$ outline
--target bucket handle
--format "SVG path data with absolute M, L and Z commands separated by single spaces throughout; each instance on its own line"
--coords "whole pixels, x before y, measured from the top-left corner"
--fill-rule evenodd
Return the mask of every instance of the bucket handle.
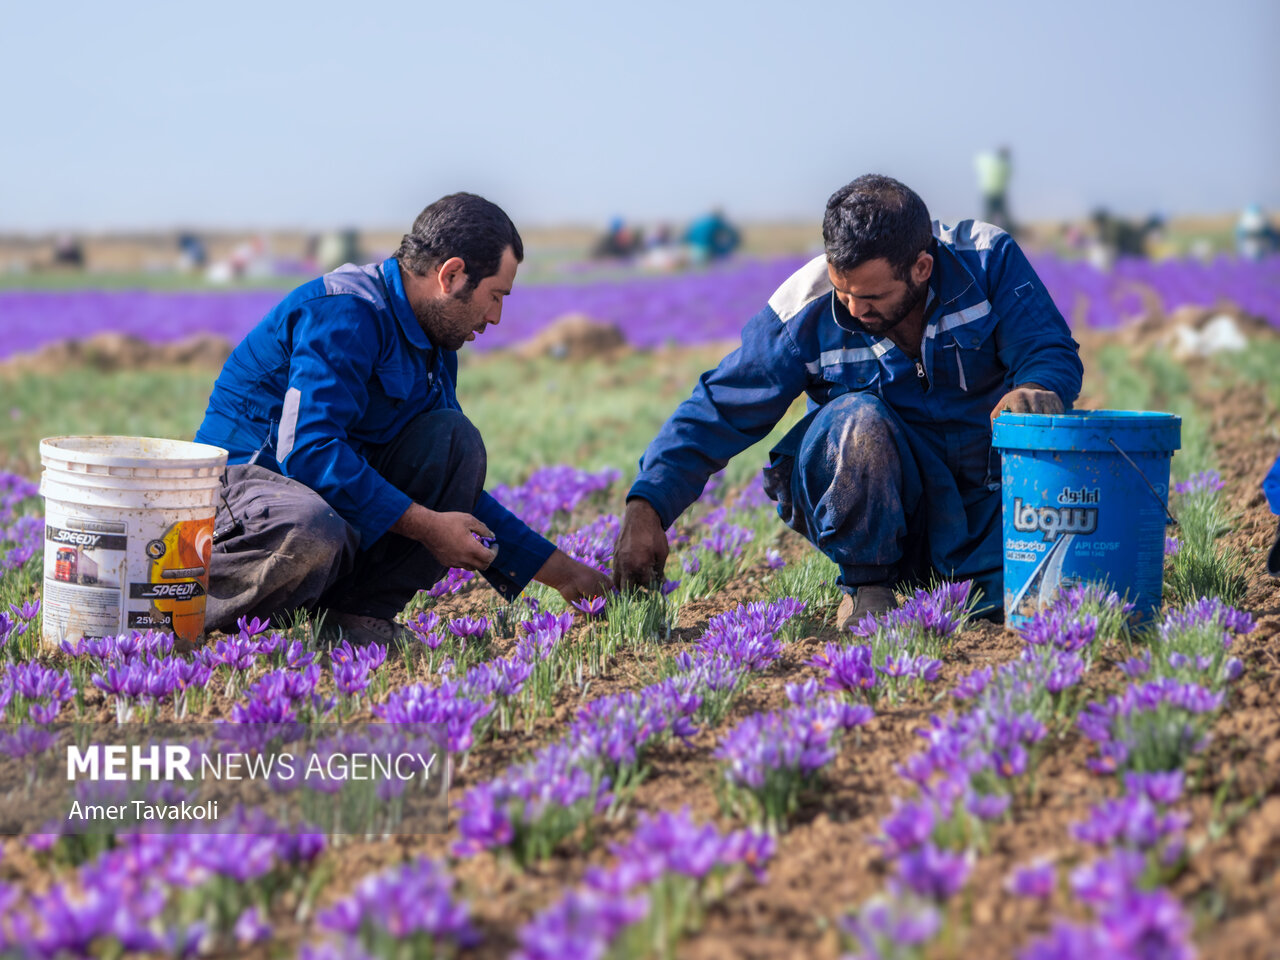
M 1109 437 L 1108 442 L 1140 476 L 1168 518 L 1168 525 L 1177 526 L 1178 522 L 1169 510 L 1165 500 L 1160 496 L 1146 476 L 1127 453 L 1121 449 L 1114 439 Z

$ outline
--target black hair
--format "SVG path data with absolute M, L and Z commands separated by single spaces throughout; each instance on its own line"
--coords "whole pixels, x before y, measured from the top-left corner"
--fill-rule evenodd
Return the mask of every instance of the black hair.
M 484 279 L 498 272 L 505 249 L 511 247 L 517 262 L 522 262 L 524 253 L 522 240 L 513 222 L 500 207 L 475 194 L 460 192 L 443 197 L 425 208 L 416 218 L 410 232 L 404 236 L 395 256 L 404 268 L 421 277 L 454 256 L 464 260 L 467 280 L 464 292 L 469 294 Z
M 828 262 L 840 272 L 848 271 L 866 262 L 880 258 L 887 259 L 897 279 L 904 279 L 921 252 L 928 249 L 932 241 L 931 219 L 925 203 L 916 193 L 897 180 L 883 175 L 869 174 L 860 177 L 836 191 L 828 200 L 823 222 L 824 245 Z

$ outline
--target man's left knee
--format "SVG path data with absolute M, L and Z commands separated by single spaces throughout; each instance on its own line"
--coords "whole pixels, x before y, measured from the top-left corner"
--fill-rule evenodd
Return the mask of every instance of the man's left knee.
M 809 455 L 819 454 L 826 460 L 835 460 L 844 465 L 863 464 L 880 467 L 897 463 L 898 457 L 893 422 L 887 408 L 877 396 L 864 394 L 846 394 L 828 403 L 810 427 L 804 445 Z
M 487 455 L 479 431 L 461 411 L 445 409 L 422 414 L 408 425 L 395 446 L 382 454 L 376 466 L 384 476 L 411 496 L 433 509 L 442 508 L 435 505 L 438 498 L 449 509 L 470 510 L 474 499 L 483 488 L 487 469 Z
M 449 449 L 452 455 L 465 462 L 472 463 L 477 462 L 487 466 L 487 454 L 482 436 L 477 428 L 461 411 L 444 410 L 437 413 L 443 422 L 443 430 L 447 432 Z

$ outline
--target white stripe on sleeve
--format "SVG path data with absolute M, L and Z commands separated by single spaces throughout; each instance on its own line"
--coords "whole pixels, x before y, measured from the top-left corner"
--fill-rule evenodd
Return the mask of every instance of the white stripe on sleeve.
M 282 463 L 292 451 L 295 441 L 295 436 L 301 397 L 301 391 L 295 387 L 290 387 L 284 396 L 276 448 L 276 459 L 278 463 Z

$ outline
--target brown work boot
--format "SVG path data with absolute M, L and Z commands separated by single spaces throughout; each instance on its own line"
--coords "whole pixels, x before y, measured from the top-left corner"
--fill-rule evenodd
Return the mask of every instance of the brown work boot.
M 897 601 L 891 588 L 883 585 L 864 585 L 857 588 L 854 594 L 846 593 L 842 598 L 837 613 L 836 621 L 841 631 L 846 631 L 870 614 L 878 618 L 884 614 L 897 608 Z
M 345 639 L 354 645 L 366 645 L 376 643 L 384 645 L 401 644 L 408 640 L 411 635 L 407 628 L 395 621 L 368 616 L 330 611 L 325 617 L 319 638 L 325 642 L 338 643 Z

